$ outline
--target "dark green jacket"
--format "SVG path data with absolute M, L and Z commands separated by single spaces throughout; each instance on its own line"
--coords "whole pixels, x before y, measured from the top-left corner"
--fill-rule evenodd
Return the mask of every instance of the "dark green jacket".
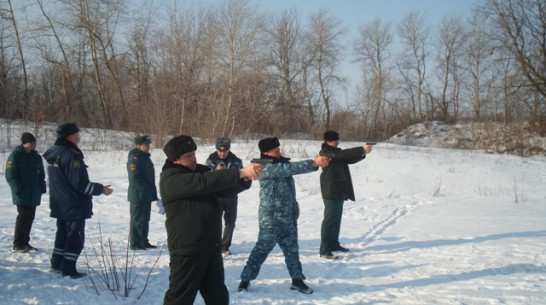
M 218 202 L 218 197 L 224 197 L 238 193 L 249 188 L 252 182 L 239 178 L 239 173 L 237 169 L 229 169 L 218 171 L 212 171 L 206 166 L 198 164 L 195 172 L 184 166 L 174 164 L 167 160 L 160 175 L 160 192 L 166 214 L 166 226 L 169 251 L 171 255 L 210 255 L 220 251 L 222 226 L 221 219 L 221 212 Z
M 39 206 L 40 204 L 42 194 L 46 192 L 46 188 L 44 168 L 41 156 L 34 150 L 27 154 L 22 145 L 21 145 L 14 148 L 12 152 L 9 156 L 6 165 L 5 177 L 11 188 L 13 204 L 15 205 L 34 206 Z
M 342 200 L 355 200 L 355 196 L 348 164 L 353 164 L 365 159 L 365 152 L 363 147 L 356 147 L 342 150 L 342 149 L 333 147 L 323 143 L 322 145 L 321 154 L 326 152 L 334 155 L 331 159 L 329 165 L 323 168 L 320 178 L 322 197 L 327 199 Z
M 142 151 L 138 148 L 134 148 L 128 153 L 127 169 L 129 181 L 128 193 L 127 198 L 129 202 L 153 201 L 157 200 L 157 191 L 155 183 L 155 174 L 154 165 L 150 158 L 150 154 Z

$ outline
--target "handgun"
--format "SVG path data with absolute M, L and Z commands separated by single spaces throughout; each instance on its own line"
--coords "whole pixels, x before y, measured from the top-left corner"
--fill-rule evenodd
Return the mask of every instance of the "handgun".
M 375 145 L 378 143 L 374 142 L 366 142 L 366 145 Z
M 251 161 L 251 163 L 256 163 L 264 165 L 267 164 L 271 164 L 273 163 L 273 159 L 265 158 L 267 159 L 253 158 Z
M 336 153 L 335 151 L 327 150 L 323 150 L 319 152 L 320 157 L 321 156 L 324 156 L 330 159 L 334 158 L 336 157 Z

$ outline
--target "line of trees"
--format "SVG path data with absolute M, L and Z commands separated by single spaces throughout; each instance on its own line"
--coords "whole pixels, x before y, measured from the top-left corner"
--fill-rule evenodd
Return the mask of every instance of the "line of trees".
M 303 17 L 293 8 L 277 14 L 264 13 L 246 1 L 228 0 L 213 6 L 178 7 L 175 0 L 162 11 L 145 2 L 126 0 L 28 0 L 14 8 L 12 0 L 0 1 L 0 117 L 26 119 L 39 123 L 45 121 L 77 121 L 81 126 L 119 129 L 163 135 L 185 133 L 206 138 L 262 134 L 284 135 L 302 133 L 315 137 L 331 127 L 342 132 L 345 139 L 385 139 L 413 123 L 434 120 L 454 122 L 461 120 L 490 121 L 505 123 L 526 121 L 544 136 L 546 129 L 546 6 L 542 0 L 477 0 L 471 18 L 464 20 L 458 16 L 446 16 L 432 27 L 421 12 L 410 12 L 396 25 L 376 19 L 361 24 L 355 41 L 347 43 L 347 30 L 339 19 L 322 9 Z M 340 67 L 347 56 L 361 66 L 362 82 L 352 95 Z

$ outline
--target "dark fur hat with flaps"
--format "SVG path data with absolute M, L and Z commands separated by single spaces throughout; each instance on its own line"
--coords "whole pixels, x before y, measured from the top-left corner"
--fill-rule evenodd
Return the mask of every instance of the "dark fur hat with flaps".
M 184 135 L 180 135 L 175 137 L 168 141 L 163 150 L 168 160 L 172 162 L 179 158 L 182 155 L 189 152 L 196 151 L 197 147 L 192 137 Z
M 59 126 L 56 131 L 57 135 L 57 137 L 67 137 L 71 135 L 79 132 L 79 129 L 76 123 L 70 122 L 66 122 L 68 123 L 64 123 Z
M 259 147 L 260 152 L 263 153 L 268 151 L 272 149 L 280 146 L 280 143 L 277 137 L 268 137 L 270 138 L 265 138 L 259 141 L 258 145 Z
M 225 137 L 221 137 L 216 139 L 216 149 L 219 151 L 223 151 L 230 150 L 230 144 L 231 142 L 229 138 Z
M 21 143 L 23 144 L 31 142 L 36 142 L 36 138 L 30 133 L 26 132 L 22 134 L 21 139 Z
M 134 142 L 136 145 L 140 145 L 146 143 L 150 144 L 151 143 L 151 139 L 150 138 L 148 135 L 142 135 L 134 138 Z
M 335 131 L 331 130 L 329 130 L 324 133 L 324 140 L 327 141 L 338 141 L 339 139 L 339 133 Z

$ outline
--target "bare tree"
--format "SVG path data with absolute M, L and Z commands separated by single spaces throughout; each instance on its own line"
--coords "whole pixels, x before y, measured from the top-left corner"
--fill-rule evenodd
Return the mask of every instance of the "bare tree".
M 426 78 L 426 62 L 428 51 L 429 28 L 425 24 L 424 18 L 421 13 L 411 12 L 403 18 L 401 22 L 397 25 L 398 35 L 401 40 L 403 50 L 401 55 L 402 59 L 399 68 L 405 84 L 404 86 L 411 103 L 411 120 L 428 120 L 430 117 L 430 110 L 425 103 L 424 85 Z
M 492 100 L 491 93 L 496 80 L 495 57 L 491 56 L 494 52 L 492 42 L 485 34 L 486 30 L 483 23 L 480 18 L 474 18 L 470 23 L 472 27 L 469 31 L 468 40 L 465 51 L 464 61 L 467 68 L 467 73 L 468 77 L 465 78 L 465 82 L 472 104 L 472 111 L 475 118 L 479 120 L 487 115 L 488 101 Z
M 498 47 L 504 48 L 516 60 L 520 67 L 522 75 L 524 76 L 532 87 L 544 97 L 546 97 L 546 36 L 545 32 L 546 24 L 546 3 L 541 0 L 489 0 L 477 9 L 481 14 L 490 21 L 492 26 L 489 32 L 489 36 L 497 43 Z
M 452 16 L 446 17 L 441 20 L 439 28 L 439 34 L 437 44 L 437 64 L 441 86 L 439 105 L 440 111 L 440 118 L 444 120 L 450 119 L 457 120 L 459 112 L 459 97 L 461 86 L 461 78 L 462 68 L 460 63 L 463 56 L 464 45 L 466 37 L 465 28 L 460 18 Z
M 303 81 L 304 73 L 313 60 L 311 52 L 305 46 L 304 38 L 296 10 L 284 10 L 281 15 L 272 22 L 271 27 L 268 31 L 269 55 L 269 64 L 272 69 L 272 74 L 276 82 L 274 85 L 276 90 L 274 98 L 275 102 L 273 106 L 272 119 L 279 124 L 277 126 L 285 126 L 285 131 L 300 131 L 308 126 L 303 126 L 305 122 L 301 120 L 301 115 L 305 108 L 304 106 L 305 98 L 301 96 L 305 91 L 300 89 L 304 88 Z
M 345 31 L 341 26 L 341 22 L 337 19 L 331 16 L 323 9 L 310 16 L 310 39 L 315 53 L 314 58 L 314 68 L 316 69 L 319 92 L 320 92 L 320 99 L 324 105 L 325 111 L 325 117 L 324 122 L 326 129 L 330 129 L 330 123 L 332 112 L 332 98 L 334 95 L 334 86 L 343 81 L 342 77 L 337 74 L 336 71 L 343 56 L 342 39 Z
M 355 45 L 355 54 L 356 60 L 362 64 L 365 83 L 364 101 L 369 109 L 373 128 L 383 128 L 383 133 L 386 127 L 380 123 L 386 124 L 386 108 L 388 88 L 391 75 L 390 74 L 392 69 L 389 65 L 390 52 L 393 36 L 390 23 L 384 23 L 379 19 L 375 19 L 361 28 Z
M 11 0 L 8 0 L 8 8 L 9 18 L 12 22 L 15 40 L 17 51 L 21 65 L 22 78 L 23 82 L 23 96 L 22 96 L 24 107 L 28 107 L 29 101 L 29 95 L 27 70 L 25 62 L 25 58 L 23 52 L 23 48 L 15 16 L 12 5 Z
M 113 116 L 116 112 L 111 110 L 117 110 L 115 101 L 119 101 L 121 105 L 121 112 L 125 115 L 115 118 L 116 121 L 121 119 L 121 126 L 125 126 L 128 118 L 127 109 L 121 84 L 116 52 L 114 48 L 114 39 L 116 28 L 123 10 L 124 0 L 79 0 L 79 14 L 80 22 L 87 33 L 94 70 L 94 76 L 102 107 L 103 115 L 107 127 L 113 126 Z M 103 79 L 103 67 L 107 70 L 113 85 L 117 94 L 117 99 L 106 93 L 107 82 Z
M 218 68 L 217 72 L 220 80 L 219 87 L 220 91 L 218 95 L 219 99 L 218 107 L 212 109 L 213 112 L 219 111 L 223 118 L 217 121 L 220 123 L 218 135 L 226 136 L 231 136 L 235 126 L 235 122 L 237 118 L 244 118 L 243 110 L 246 106 L 241 94 L 245 85 L 241 81 L 246 71 L 250 71 L 254 52 L 258 43 L 259 16 L 254 13 L 255 10 L 250 7 L 246 1 L 228 0 L 220 8 L 214 30 L 217 38 L 217 43 L 215 46 L 215 59 L 218 63 Z M 215 129 L 212 129 L 213 134 L 217 133 Z

